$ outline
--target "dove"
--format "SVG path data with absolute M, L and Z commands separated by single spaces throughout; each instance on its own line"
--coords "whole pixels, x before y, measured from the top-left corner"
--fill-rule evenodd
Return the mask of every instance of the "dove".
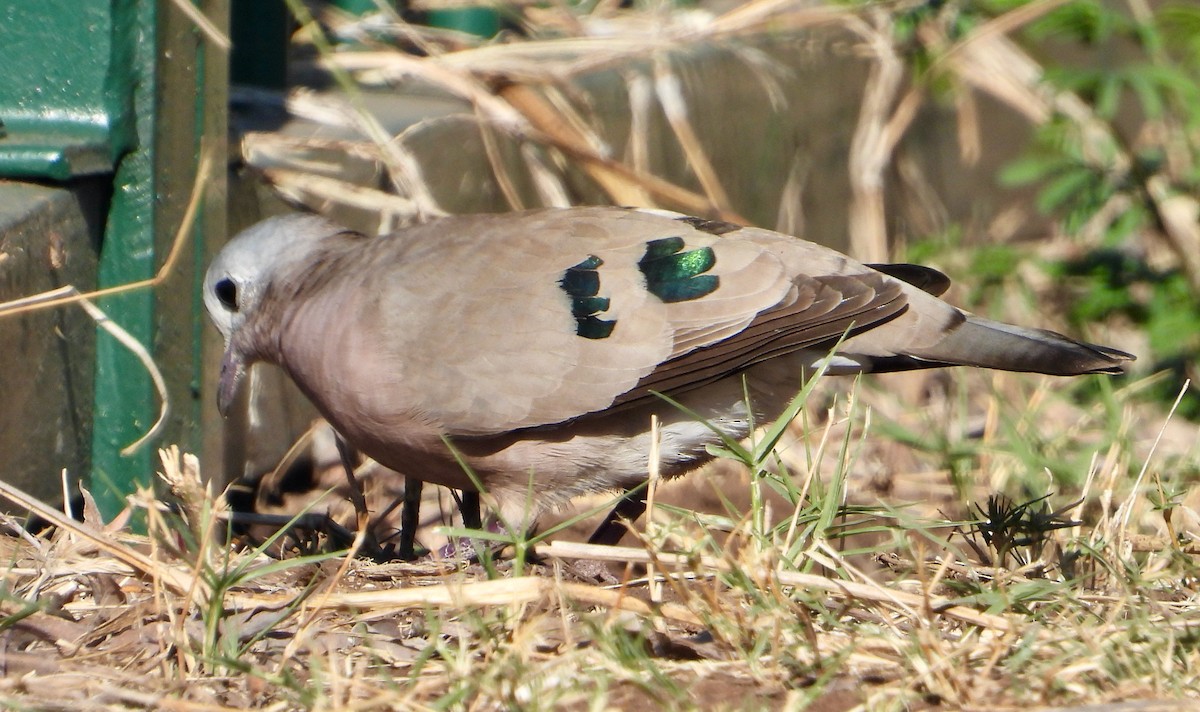
M 598 206 L 445 217 L 372 238 L 315 215 L 295 214 L 267 219 L 236 236 L 218 254 L 205 274 L 204 305 L 225 340 L 217 403 L 225 414 L 249 365 L 262 361 L 279 365 L 347 442 L 380 463 L 407 476 L 461 490 L 529 502 L 540 512 L 587 493 L 635 490 L 647 480 L 653 450 L 661 476 L 677 477 L 713 459 L 709 446 L 748 435 L 755 424 L 774 420 L 818 368 L 840 374 L 964 366 L 1058 375 L 1119 374 L 1133 355 L 1055 333 L 983 319 L 939 299 L 950 280 L 935 269 L 909 264 L 867 265 L 819 244 L 775 232 L 656 210 Z M 612 527 L 613 514 L 592 540 L 610 543 L 624 532 Z M 641 513 L 634 498 L 617 509 L 631 520 Z M 651 415 L 658 417 L 658 449 L 652 448 Z

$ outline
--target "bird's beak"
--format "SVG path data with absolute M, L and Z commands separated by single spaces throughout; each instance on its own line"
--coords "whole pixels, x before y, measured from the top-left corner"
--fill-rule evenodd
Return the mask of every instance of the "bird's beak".
M 232 343 L 227 343 L 222 362 L 218 391 L 218 397 L 217 402 L 219 411 L 222 416 L 227 416 L 237 391 L 238 384 L 246 372 L 246 365 L 243 357 L 238 354 Z

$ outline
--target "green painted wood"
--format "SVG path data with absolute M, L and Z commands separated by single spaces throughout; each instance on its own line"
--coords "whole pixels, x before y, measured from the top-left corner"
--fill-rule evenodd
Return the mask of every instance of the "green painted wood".
M 120 160 L 113 177 L 114 190 L 100 253 L 98 281 L 101 288 L 152 278 L 156 269 L 154 145 L 159 89 L 156 79 L 157 5 L 151 0 L 133 0 L 121 3 L 122 38 L 135 82 L 130 97 L 135 118 L 136 147 Z M 136 358 L 105 331 L 98 331 L 96 349 L 96 384 L 93 426 L 93 466 L 91 487 L 103 514 L 109 518 L 123 507 L 125 496 L 139 485 L 149 485 L 152 469 L 151 448 L 145 448 L 131 456 L 121 456 L 120 451 L 141 436 L 153 424 L 155 417 L 153 384 Z M 99 307 L 144 345 L 153 346 L 155 303 L 152 291 L 145 290 L 100 300 Z
M 224 473 L 220 465 L 224 450 L 224 433 L 222 428 L 209 426 L 220 419 L 215 400 L 224 341 L 203 312 L 201 295 L 204 270 L 230 235 L 236 232 L 230 222 L 228 179 L 224 158 L 228 155 L 230 77 L 232 56 L 212 50 L 201 53 L 200 59 L 202 82 L 199 93 L 203 98 L 196 129 L 217 160 L 205 192 L 193 253 L 197 267 L 192 274 L 192 293 L 196 299 L 194 306 L 196 313 L 192 322 L 192 355 L 195 366 L 191 390 L 195 398 L 193 432 L 199 434 L 190 441 L 198 452 L 208 479 L 216 483 L 215 490 L 222 491 L 226 483 L 221 478 Z M 202 0 L 202 10 L 226 29 L 232 31 L 231 0 Z
M 379 5 L 373 0 L 330 0 L 330 4 L 340 8 L 345 11 L 357 15 L 361 15 L 377 11 Z M 395 6 L 395 2 L 388 2 L 387 4 Z
M 448 9 L 431 10 L 426 13 L 425 21 L 429 26 L 455 30 L 487 38 L 493 37 L 500 31 L 500 15 L 496 10 L 488 7 L 464 7 Z
M 204 136 L 219 160 L 225 156 L 225 112 L 229 70 L 224 52 L 214 47 L 170 1 L 130 0 L 125 5 L 128 37 L 125 43 L 136 80 L 131 98 L 135 109 L 137 144 L 118 164 L 99 265 L 99 284 L 107 287 L 154 277 L 167 257 L 192 190 Z M 207 239 L 224 234 L 224 167 L 218 163 L 210 180 L 199 219 L 191 232 L 194 243 L 159 288 L 104 299 L 101 308 L 150 349 L 167 383 L 171 414 L 162 437 L 129 457 L 120 451 L 145 433 L 157 417 L 159 398 L 149 377 L 135 356 L 103 331 L 97 337 L 92 486 L 102 513 L 109 517 L 123 507 L 126 496 L 140 486 L 150 486 L 157 466 L 156 447 L 176 442 L 185 450 L 195 452 L 201 445 L 202 367 L 200 356 L 200 285 Z M 204 0 L 197 5 L 218 27 L 228 27 L 228 0 Z
M 0 66 L 5 67 L 0 80 L 0 113 L 6 129 L 0 140 L 0 175 L 63 180 L 77 176 L 111 172 L 117 159 L 135 142 L 131 97 L 136 71 L 129 63 L 133 54 L 127 21 L 136 0 L 0 0 Z

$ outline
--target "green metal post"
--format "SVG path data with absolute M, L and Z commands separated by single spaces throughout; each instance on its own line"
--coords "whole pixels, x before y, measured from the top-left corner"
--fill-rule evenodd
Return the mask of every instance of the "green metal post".
M 151 278 L 156 270 L 155 229 L 155 182 L 154 167 L 158 88 L 156 80 L 157 10 L 154 0 L 120 0 L 114 4 L 114 69 L 130 83 L 129 98 L 136 142 L 132 150 L 121 158 L 113 178 L 114 191 L 100 254 L 98 281 L 101 288 Z M 146 448 L 126 458 L 120 451 L 141 436 L 154 422 L 156 393 L 140 362 L 104 330 L 97 335 L 92 489 L 102 513 L 109 517 L 124 505 L 124 497 L 139 485 L 149 484 L 152 448 Z M 153 346 L 155 305 L 153 292 L 145 290 L 104 299 L 99 307 L 149 349 Z
M 134 356 L 103 333 L 97 343 L 97 375 L 93 457 L 93 483 L 103 513 L 109 515 L 123 507 L 123 498 L 135 488 L 149 484 L 156 466 L 155 446 L 164 443 L 178 444 L 186 451 L 196 452 L 201 444 L 202 407 L 214 389 L 204 387 L 199 339 L 203 339 L 200 288 L 207 244 L 225 234 L 225 151 L 228 57 L 168 0 L 128 0 L 132 21 L 125 26 L 142 40 L 127 43 L 138 84 L 132 94 L 139 143 L 121 162 L 114 177 L 114 194 L 100 260 L 100 286 L 122 284 L 154 276 L 167 257 L 191 195 L 204 138 L 217 162 L 205 188 L 204 202 L 190 236 L 195 242 L 158 289 L 106 299 L 104 308 L 151 350 L 166 381 L 171 412 L 163 439 L 128 457 L 119 452 L 148 429 L 158 414 L 158 398 L 146 373 Z M 197 7 L 219 28 L 228 28 L 229 0 L 202 0 Z
M 495 9 L 487 7 L 463 7 L 459 8 L 436 10 L 431 10 L 426 13 L 426 21 L 429 26 L 455 30 L 476 35 L 487 38 L 494 37 L 500 30 L 500 15 Z
M 125 43 L 137 40 L 128 31 L 127 22 L 136 19 L 131 0 L 45 0 L 37 3 L 26 0 L 0 0 L 0 64 L 5 68 L 0 78 L 0 114 L 6 133 L 0 140 L 0 176 L 67 180 L 86 175 L 108 173 L 136 139 L 132 123 L 130 94 L 136 77 L 126 63 L 132 57 Z

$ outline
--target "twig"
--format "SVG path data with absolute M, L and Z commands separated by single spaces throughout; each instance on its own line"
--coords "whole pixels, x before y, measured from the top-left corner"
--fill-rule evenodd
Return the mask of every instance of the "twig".
M 849 221 L 851 255 L 865 262 L 882 262 L 888 259 L 888 247 L 884 195 L 884 173 L 891 160 L 895 129 L 889 120 L 904 77 L 904 69 L 892 43 L 889 26 L 870 26 L 863 22 L 855 22 L 850 26 L 866 40 L 874 59 L 866 85 L 857 125 L 850 147 L 850 178 L 852 193 Z M 882 13 L 875 13 L 878 23 L 889 22 Z
M 527 576 L 517 578 L 394 589 L 339 592 L 313 597 L 303 604 L 304 610 L 339 609 L 364 612 L 363 620 L 392 614 L 395 610 L 431 607 L 461 607 L 487 605 L 514 605 L 549 599 L 560 591 L 570 600 L 616 608 L 646 615 L 654 613 L 692 625 L 702 625 L 702 621 L 683 605 L 669 603 L 653 606 L 635 598 L 624 596 L 622 592 L 579 583 L 559 582 L 551 578 Z M 241 596 L 243 606 L 271 605 L 268 601 L 276 599 L 283 600 L 287 596 Z
M 172 0 L 172 5 L 193 22 L 203 35 L 213 44 L 220 49 L 227 52 L 231 49 L 232 43 L 228 35 L 224 32 L 195 6 L 188 0 Z
M 556 110 L 530 86 L 521 84 L 512 84 L 498 89 L 499 96 L 525 117 L 529 124 L 543 134 L 549 143 L 559 149 L 568 149 L 582 160 L 583 168 L 600 186 L 617 205 L 653 206 L 652 199 L 643 186 L 614 170 L 601 159 L 595 147 L 597 139 L 581 130 L 582 121 L 571 121 L 571 114 L 564 114 L 562 110 Z
M 692 168 L 708 199 L 718 211 L 730 212 L 730 200 L 688 116 L 687 104 L 678 77 L 672 72 L 668 60 L 661 52 L 654 55 L 654 81 L 655 93 L 666 118 L 682 148 L 688 164 Z

